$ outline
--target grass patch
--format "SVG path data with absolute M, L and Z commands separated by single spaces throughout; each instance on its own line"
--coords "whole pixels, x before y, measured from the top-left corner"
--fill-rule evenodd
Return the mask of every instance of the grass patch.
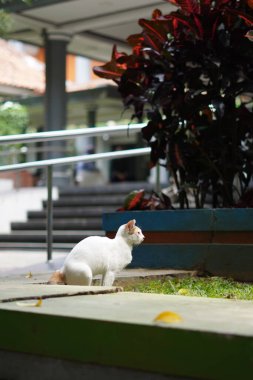
M 204 278 L 196 277 L 172 278 L 168 278 L 138 282 L 134 284 L 125 286 L 123 290 L 128 291 L 165 294 L 188 296 L 208 297 L 215 298 L 227 298 L 245 300 L 253 300 L 253 284 L 238 282 L 230 279 L 226 279 L 218 277 L 208 277 Z

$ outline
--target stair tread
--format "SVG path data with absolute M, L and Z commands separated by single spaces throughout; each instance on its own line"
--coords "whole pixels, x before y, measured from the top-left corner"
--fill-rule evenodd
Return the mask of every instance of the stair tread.
M 58 236 L 56 235 L 61 235 L 66 236 L 64 235 L 75 236 L 89 236 L 94 235 L 103 236 L 105 235 L 104 231 L 98 230 L 87 230 L 80 232 L 80 230 L 73 230 L 69 231 L 63 230 L 53 230 L 53 235 Z M 38 235 L 42 236 L 46 236 L 46 230 L 31 230 L 27 231 L 19 230 L 15 230 L 15 232 L 13 231 L 12 233 L 0 234 L 0 241 L 1 243 L 1 238 L 10 237 L 15 235 L 18 236 L 25 236 L 23 235 L 30 236 Z
M 101 224 L 101 218 L 91 218 L 87 219 L 83 218 L 70 218 L 68 219 L 61 219 L 53 220 L 53 223 L 57 225 L 75 225 L 73 224 L 86 225 Z M 11 225 L 12 227 L 20 225 L 21 226 L 26 225 L 24 224 L 37 226 L 40 225 L 46 225 L 47 221 L 45 217 L 44 219 L 39 219 L 30 221 L 18 222 L 12 222 Z
M 126 182 L 122 183 L 117 183 L 109 184 L 101 186 L 79 187 L 71 187 L 60 190 L 60 196 L 65 195 L 63 196 L 68 196 L 72 194 L 109 194 L 107 193 L 114 194 L 125 194 L 125 195 L 134 190 L 138 190 L 142 188 L 149 190 L 153 189 L 153 185 L 146 182 Z
M 54 201 L 54 207 L 76 207 L 82 207 L 86 205 L 90 205 L 88 206 L 94 205 L 95 207 L 104 205 L 109 206 L 114 206 L 114 210 L 115 210 L 120 207 L 121 207 L 124 201 L 123 199 L 120 201 L 116 199 L 113 199 L 101 200 L 93 198 L 89 199 L 85 199 L 79 198 L 81 199 L 72 199 L 71 201 L 67 200 L 62 200 L 62 199 Z M 43 207 L 45 208 L 47 204 L 47 201 L 43 201 Z
M 53 222 L 53 230 L 56 231 L 61 230 L 67 232 L 65 231 L 69 231 L 70 234 L 73 230 L 77 230 L 81 233 L 87 229 L 87 228 L 92 229 L 90 228 L 100 229 L 102 228 L 101 223 L 102 222 L 96 223 L 87 223 L 79 224 L 81 223 L 63 224 L 57 224 L 57 222 Z M 37 224 L 33 223 L 29 224 L 28 223 L 24 223 L 22 224 L 14 224 L 12 225 L 12 229 L 13 233 L 18 230 L 21 231 L 45 231 L 46 229 L 46 223 L 42 224 Z
M 54 249 L 65 246 L 69 248 L 84 238 L 92 235 L 103 236 L 106 234 L 102 230 L 102 214 L 108 212 L 112 212 L 121 207 L 127 194 L 133 190 L 143 188 L 150 188 L 151 185 L 143 183 L 134 183 L 129 183 L 109 184 L 105 186 L 100 186 L 85 188 L 69 188 L 60 190 L 58 199 L 53 201 L 53 230 L 52 232 Z M 42 210 L 27 211 L 27 221 L 23 222 L 15 221 L 11 223 L 11 232 L 7 234 L 0 232 L 0 248 L 7 247 L 28 247 L 26 248 L 46 247 L 47 210 L 44 208 L 48 205 L 46 199 L 42 203 Z
M 3 248 L 6 244 L 10 246 L 12 244 L 17 245 L 19 244 L 23 246 L 27 245 L 30 246 L 35 244 L 33 243 L 40 244 L 44 244 L 46 247 L 46 240 L 47 236 L 46 231 L 16 231 L 11 234 L 0 234 L 0 248 Z M 85 238 L 91 236 L 104 236 L 103 231 L 86 231 L 82 233 L 79 231 L 63 231 L 53 231 L 53 249 L 56 244 L 71 244 L 72 246 L 79 242 Z
M 93 217 L 101 217 L 102 214 L 106 212 L 111 212 L 115 211 L 115 207 L 95 207 L 97 206 L 89 207 L 90 206 L 84 207 L 69 207 L 69 206 L 58 208 L 54 206 L 53 215 L 55 218 L 60 217 L 69 217 L 67 218 L 73 217 L 73 215 L 80 217 L 88 218 Z M 44 210 L 39 210 L 41 211 L 29 211 L 27 215 L 28 215 L 28 219 L 34 219 L 44 217 L 46 217 L 48 211 Z
M 78 200 L 78 201 L 83 200 L 89 200 L 93 201 L 98 200 L 106 200 L 104 201 L 111 200 L 120 200 L 120 201 L 125 199 L 125 195 L 112 194 L 102 195 L 94 195 L 90 194 L 92 195 L 80 195 L 66 196 L 62 196 L 57 199 L 56 202 L 59 200 L 63 201 Z
M 61 199 L 54 201 L 54 207 L 78 207 L 82 207 L 94 205 L 95 207 L 104 205 L 114 207 L 114 211 L 115 210 L 123 205 L 124 201 L 124 199 L 123 198 L 120 202 L 119 200 L 114 198 L 108 199 L 104 199 L 102 200 L 93 198 L 89 199 L 77 198 L 76 199 L 68 200 L 64 199 L 66 200 Z M 47 201 L 43 201 L 43 207 L 46 207 L 47 203 Z
M 46 251 L 47 247 L 46 243 L 40 242 L 31 242 L 33 243 L 25 242 L 0 242 L 0 249 L 4 250 L 8 249 L 29 250 L 42 250 Z M 59 250 L 63 251 L 67 251 L 69 252 L 73 247 L 75 243 L 54 243 L 53 250 L 55 251 Z M 1 255 L 1 250 L 0 253 Z

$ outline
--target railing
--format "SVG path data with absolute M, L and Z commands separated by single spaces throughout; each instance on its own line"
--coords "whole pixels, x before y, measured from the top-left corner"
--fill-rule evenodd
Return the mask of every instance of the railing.
M 8 165 L 0 166 L 0 172 L 18 171 L 26 169 L 41 168 L 46 168 L 47 198 L 47 259 L 48 261 L 52 259 L 53 236 L 53 203 L 52 198 L 53 176 L 53 167 L 59 165 L 73 164 L 81 161 L 84 162 L 91 162 L 101 160 L 108 160 L 146 155 L 150 153 L 150 148 L 137 148 L 139 149 L 122 150 L 122 151 L 88 154 L 63 158 L 58 158 Z M 105 134 L 119 134 L 126 133 L 130 134 L 139 132 L 143 125 L 144 124 L 134 124 L 129 127 L 124 125 L 109 127 L 102 127 L 64 131 L 59 131 L 35 133 L 20 135 L 13 135 L 0 137 L 0 145 L 7 144 L 40 142 L 71 139 L 80 136 L 91 136 L 93 137 Z

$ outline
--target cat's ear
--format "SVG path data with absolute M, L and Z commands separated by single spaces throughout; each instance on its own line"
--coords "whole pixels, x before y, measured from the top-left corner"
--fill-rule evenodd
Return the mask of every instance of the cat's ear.
M 133 220 L 131 220 L 126 224 L 125 229 L 128 231 L 126 232 L 130 232 L 134 229 L 136 221 L 134 218 Z

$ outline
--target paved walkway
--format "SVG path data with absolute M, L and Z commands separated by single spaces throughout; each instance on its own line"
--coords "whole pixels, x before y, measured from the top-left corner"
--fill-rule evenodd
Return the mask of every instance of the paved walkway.
M 102 366 L 113 368 L 127 368 L 119 378 L 126 379 L 150 379 L 149 374 L 135 377 L 127 370 L 145 371 L 159 374 L 151 378 L 158 380 L 160 375 L 167 375 L 172 380 L 176 375 L 181 379 L 248 380 L 252 379 L 253 367 L 252 356 L 253 334 L 253 302 L 244 301 L 150 294 L 122 292 L 120 288 L 72 286 L 33 284 L 33 278 L 23 278 L 16 283 L 4 282 L 0 285 L 0 321 L 2 328 L 0 334 L 0 374 L 6 378 L 21 379 L 19 373 L 27 373 L 27 380 L 36 378 L 43 379 L 37 376 L 42 372 L 45 380 L 50 380 L 58 377 L 62 370 L 67 368 L 68 363 L 86 366 L 93 362 L 93 374 Z M 156 317 L 163 312 L 176 313 L 180 318 L 177 322 L 165 323 L 156 322 Z M 54 358 L 60 366 L 61 371 L 52 374 L 52 368 L 42 357 Z M 86 367 L 78 368 L 78 379 Z M 69 372 L 60 378 L 70 379 Z M 40 364 L 31 372 L 34 362 Z M 92 375 L 89 379 L 102 378 Z M 18 361 L 19 366 L 12 365 Z M 7 359 L 6 352 L 10 354 Z
M 48 262 L 47 259 L 47 255 L 45 251 L 33 251 L 11 250 L 0 250 L 0 283 L 7 282 L 16 283 L 23 282 L 23 278 L 32 278 L 32 282 L 40 283 L 43 282 L 47 282 L 52 272 L 58 269 L 62 266 L 67 254 L 66 252 L 58 252 L 53 253 L 53 259 Z M 166 276 L 185 276 L 194 274 L 194 272 L 180 270 L 158 269 L 154 270 L 141 268 L 139 269 L 126 269 L 119 273 L 117 277 L 118 280 L 125 280 L 148 277 L 153 278 L 158 278 Z
M 61 267 L 68 252 L 58 252 L 53 253 L 53 258 L 49 263 L 47 260 L 47 255 L 46 251 L 38 250 L 18 250 L 2 249 L 0 252 L 0 278 L 13 276 L 21 274 L 25 274 L 29 272 L 36 274 L 46 273 L 50 273 L 57 269 Z
M 142 380 L 151 379 L 150 374 L 155 373 L 154 380 L 158 380 L 162 376 L 168 376 L 172 380 L 176 376 L 183 379 L 251 380 L 253 371 L 252 351 L 253 343 L 253 302 L 195 297 L 123 292 L 120 287 L 46 285 L 50 273 L 62 265 L 66 253 L 58 252 L 53 254 L 53 260 L 47 264 L 45 252 L 0 251 L 0 325 L 5 327 L 0 332 L 0 377 L 6 378 L 21 379 L 20 373 L 28 374 L 26 380 L 38 378 L 37 373 L 43 373 L 43 380 L 52 380 L 52 362 L 44 361 L 43 357 L 51 358 L 55 366 L 61 365 L 54 374 L 53 378 L 69 379 L 69 372 L 65 372 L 69 362 L 78 379 L 91 370 L 86 366 L 93 362 L 93 371 L 99 371 L 100 366 L 107 368 L 127 368 L 134 371 L 148 371 L 149 375 L 135 377 Z M 183 271 L 128 269 L 119 274 L 118 279 L 169 276 L 183 276 L 190 273 Z M 155 318 L 162 312 L 176 313 L 181 319 L 177 322 L 165 323 L 156 322 Z M 129 380 L 133 378 L 133 374 L 123 371 L 120 378 Z M 13 368 L 13 361 L 20 365 Z

